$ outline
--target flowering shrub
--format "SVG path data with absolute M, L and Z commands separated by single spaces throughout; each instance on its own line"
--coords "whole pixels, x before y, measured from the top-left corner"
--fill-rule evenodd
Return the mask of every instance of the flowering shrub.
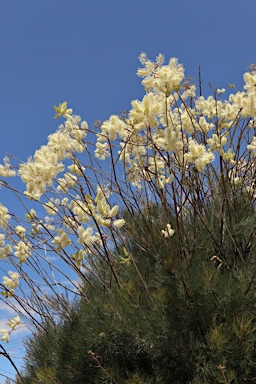
M 256 74 L 253 70 L 244 74 L 244 91 L 229 94 L 228 100 L 224 99 L 225 89 L 216 89 L 210 97 L 196 96 L 196 86 L 185 78 L 183 66 L 173 57 L 166 66 L 162 54 L 152 63 L 143 52 L 140 56 L 142 67 L 138 72 L 145 90 L 144 99 L 132 101 L 130 110 L 123 116 L 112 116 L 106 121 L 92 129 L 63 102 L 54 108 L 57 116 L 65 119 L 56 132 L 49 136 L 47 144 L 36 151 L 33 157 L 15 167 L 6 156 L 0 170 L 1 178 L 19 177 L 25 185 L 25 192 L 18 191 L 3 179 L 1 183 L 18 197 L 25 207 L 24 218 L 17 218 L 5 205 L 0 204 L 0 256 L 3 269 L 12 267 L 1 283 L 2 299 L 17 309 L 23 320 L 40 329 L 41 321 L 47 317 L 54 322 L 54 314 L 49 310 L 50 296 L 54 296 L 63 306 L 63 311 L 68 311 L 62 292 L 70 292 L 71 297 L 81 297 L 88 300 L 81 285 L 98 281 L 108 291 L 114 286 L 124 287 L 124 279 L 120 273 L 120 265 L 134 269 L 152 306 L 161 291 L 152 292 L 142 271 L 143 267 L 129 246 L 129 237 L 137 238 L 133 233 L 141 230 L 140 214 L 148 230 L 136 244 L 146 253 L 154 249 L 161 264 L 180 281 L 191 307 L 195 307 L 196 300 L 188 291 L 194 277 L 187 273 L 188 265 L 195 272 L 195 259 L 202 276 L 201 283 L 210 284 L 214 280 L 216 271 L 237 271 L 238 266 L 245 268 L 244 295 L 248 295 L 253 288 L 255 275 L 251 256 L 255 248 L 255 166 L 256 144 L 255 128 L 256 106 Z M 222 320 L 216 320 L 215 328 L 204 330 L 205 338 L 209 337 L 218 349 L 222 348 L 217 332 L 221 332 Z M 213 380 L 226 383 L 233 374 L 223 369 L 216 370 Z M 19 323 L 16 317 L 9 322 L 10 331 L 3 329 L 2 341 L 9 341 L 9 334 Z M 172 257 L 160 261 L 159 250 L 167 248 L 172 251 Z M 223 367 L 228 358 L 221 352 L 217 365 Z M 237 320 L 237 333 L 248 332 Z M 151 211 L 158 206 L 158 217 Z M 208 263 L 210 270 L 198 265 Z M 127 293 L 131 289 L 126 281 Z M 196 369 L 203 369 L 199 362 Z M 176 253 L 173 244 L 177 246 Z

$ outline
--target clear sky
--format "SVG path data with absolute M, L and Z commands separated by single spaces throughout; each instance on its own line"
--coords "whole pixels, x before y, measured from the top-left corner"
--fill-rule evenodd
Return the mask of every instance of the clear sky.
M 143 50 L 153 61 L 158 53 L 164 53 L 167 62 L 171 57 L 177 57 L 186 69 L 186 75 L 194 77 L 194 81 L 198 82 L 198 68 L 200 64 L 203 83 L 203 93 L 209 93 L 209 81 L 212 86 L 227 87 L 227 83 L 233 83 L 240 89 L 243 83 L 242 76 L 249 64 L 256 63 L 255 23 L 256 0 L 241 1 L 237 0 L 128 0 L 0 0 L 0 99 L 1 121 L 0 161 L 8 153 L 25 160 L 46 141 L 48 135 L 56 130 L 59 121 L 54 120 L 53 106 L 66 100 L 71 108 L 91 125 L 97 119 L 104 120 L 110 115 L 129 109 L 131 100 L 143 97 L 143 90 L 135 71 L 140 65 L 138 57 Z M 13 349 L 16 356 L 21 357 L 21 331 L 8 347 Z M 14 371 L 0 355 L 0 374 Z M 10 315 L 0 306 L 0 327 Z M 6 196 L 0 189 L 0 200 L 6 202 Z M 0 383 L 4 383 L 4 378 L 0 376 Z M 20 359 L 15 361 L 19 365 Z

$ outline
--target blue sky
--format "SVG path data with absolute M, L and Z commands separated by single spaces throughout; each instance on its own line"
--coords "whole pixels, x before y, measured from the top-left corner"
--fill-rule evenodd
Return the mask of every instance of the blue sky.
M 214 86 L 227 87 L 227 83 L 233 83 L 240 89 L 243 83 L 242 76 L 248 64 L 256 63 L 255 34 L 255 23 L 252 16 L 256 13 L 256 0 L 216 0 L 212 1 L 198 0 L 65 0 L 16 0 L 6 1 L 2 0 L 0 16 L 0 97 L 1 123 L 0 162 L 7 152 L 25 161 L 38 148 L 45 143 L 48 135 L 56 130 L 59 121 L 54 120 L 53 106 L 67 100 L 69 106 L 91 125 L 97 119 L 104 120 L 110 115 L 129 109 L 132 100 L 143 96 L 143 90 L 135 71 L 140 65 L 138 57 L 143 50 L 153 61 L 158 53 L 164 53 L 167 62 L 170 57 L 177 57 L 186 69 L 186 75 L 198 80 L 198 65 L 200 64 L 203 83 L 203 92 L 209 93 L 208 81 Z M 21 357 L 21 332 L 9 347 L 14 348 L 17 356 Z M 0 356 L 0 373 L 13 372 L 9 364 Z M 12 204 L 11 198 L 0 189 L 0 201 Z M 9 316 L 0 306 L 0 324 Z

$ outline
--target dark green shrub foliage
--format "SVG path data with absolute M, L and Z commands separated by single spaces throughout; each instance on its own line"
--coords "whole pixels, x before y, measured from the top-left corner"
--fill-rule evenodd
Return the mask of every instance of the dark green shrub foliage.
M 114 267 L 116 280 L 101 261 L 95 261 L 95 276 L 90 276 L 83 284 L 83 297 L 74 303 L 69 317 L 60 315 L 57 325 L 43 324 L 47 331 L 34 334 L 27 343 L 26 363 L 23 374 L 24 383 L 58 383 L 65 384 L 102 383 L 151 384 L 182 383 L 256 383 L 256 352 L 255 348 L 256 334 L 256 291 L 254 281 L 256 274 L 255 253 L 256 249 L 255 238 L 256 218 L 253 199 L 247 193 L 227 185 L 221 180 L 207 201 L 195 200 L 179 213 L 175 204 L 169 204 L 163 199 L 161 204 L 151 203 L 134 214 L 125 212 L 126 225 L 124 232 L 124 242 L 116 246 Z M 159 234 L 168 222 L 176 231 L 172 237 L 163 238 Z M 48 373 L 50 381 L 43 377 Z M 109 284 L 103 283 L 102 275 Z

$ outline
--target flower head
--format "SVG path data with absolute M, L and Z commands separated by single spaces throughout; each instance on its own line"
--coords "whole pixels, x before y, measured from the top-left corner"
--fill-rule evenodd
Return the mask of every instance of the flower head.
M 9 335 L 9 331 L 5 329 L 1 329 L 0 332 L 4 334 L 3 335 L 0 340 L 5 341 L 7 342 L 5 343 L 9 343 L 10 339 Z
M 54 111 L 55 109 L 56 115 L 55 114 L 54 118 L 59 118 L 61 116 L 65 117 L 63 118 L 68 118 L 72 113 L 73 112 L 72 109 L 67 109 L 67 102 L 62 102 L 64 103 L 60 103 L 59 106 L 54 106 Z
M 170 224 L 168 223 L 166 227 L 167 228 L 161 231 L 161 232 L 164 237 L 165 238 L 172 237 L 174 235 L 175 231 L 176 230 L 172 229 Z

